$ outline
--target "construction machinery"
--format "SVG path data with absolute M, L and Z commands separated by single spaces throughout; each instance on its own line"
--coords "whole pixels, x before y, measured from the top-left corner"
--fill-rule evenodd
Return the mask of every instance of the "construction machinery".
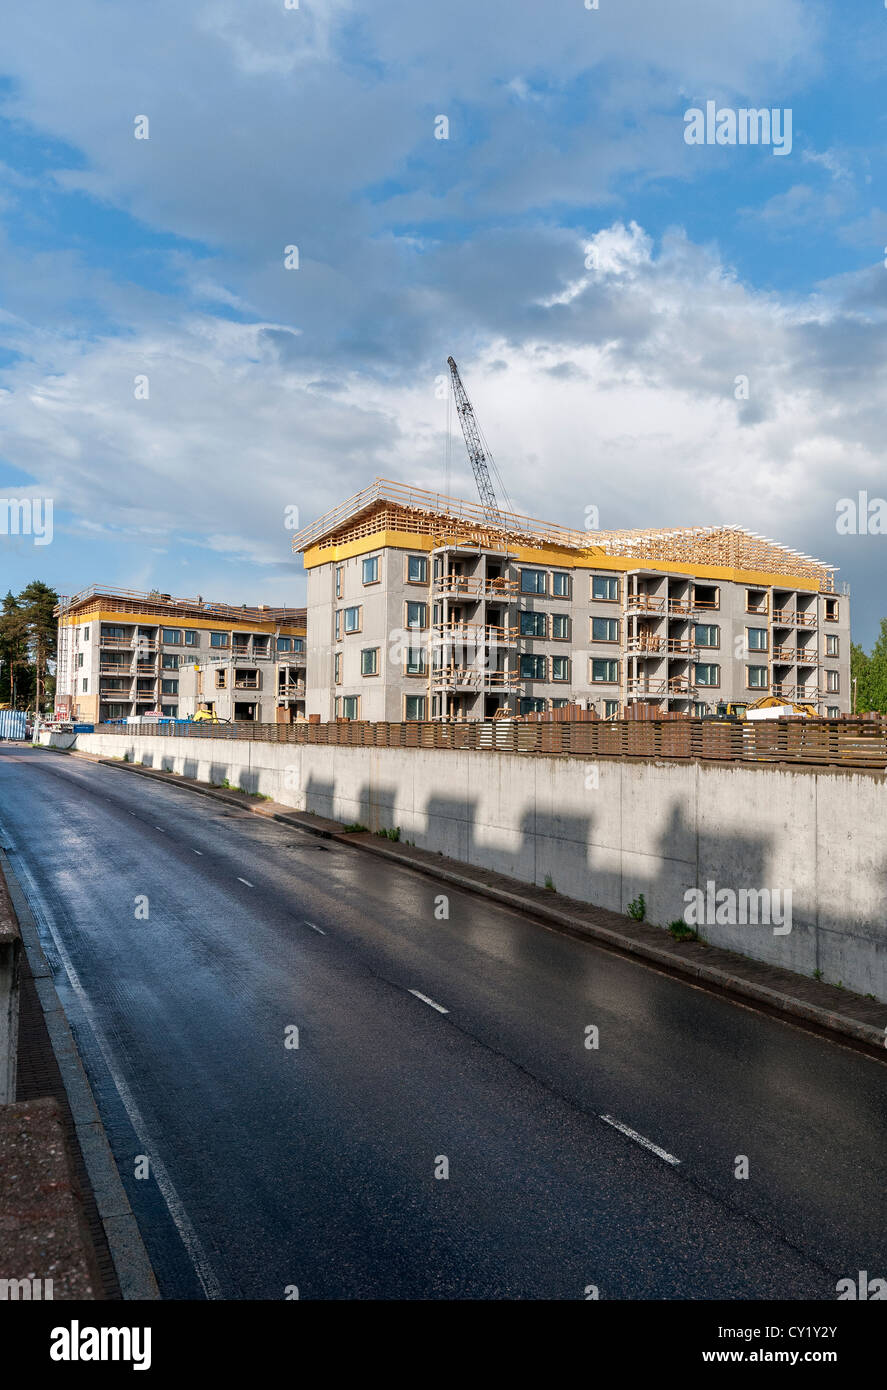
M 498 474 L 491 453 L 478 425 L 471 402 L 467 395 L 454 358 L 450 355 L 448 362 L 456 407 L 485 517 L 491 525 L 501 528 L 504 523 L 490 475 L 490 467 Z
M 744 718 L 754 720 L 781 718 L 793 716 L 817 718 L 817 711 L 815 705 L 807 702 L 797 702 L 787 701 L 773 695 L 768 695 L 761 698 L 747 707 Z
M 205 722 L 214 724 L 229 723 L 230 721 L 222 718 L 216 713 L 214 709 L 204 704 L 196 711 L 192 717 L 192 722 Z

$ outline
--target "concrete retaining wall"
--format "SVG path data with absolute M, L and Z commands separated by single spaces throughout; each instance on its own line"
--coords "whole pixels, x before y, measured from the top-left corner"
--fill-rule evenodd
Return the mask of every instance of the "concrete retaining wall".
M 549 877 L 559 892 L 620 912 L 643 892 L 649 921 L 664 924 L 683 915 L 687 889 L 775 890 L 792 893 L 791 931 L 778 935 L 769 924 L 707 921 L 700 932 L 708 941 L 808 975 L 821 970 L 822 978 L 887 1002 L 887 789 L 883 775 L 866 772 L 753 768 L 735 765 L 632 762 L 488 753 L 287 745 L 205 738 L 78 734 L 78 749 L 141 763 L 217 784 L 223 781 L 290 806 L 375 830 L 399 826 L 403 840 L 540 885 Z

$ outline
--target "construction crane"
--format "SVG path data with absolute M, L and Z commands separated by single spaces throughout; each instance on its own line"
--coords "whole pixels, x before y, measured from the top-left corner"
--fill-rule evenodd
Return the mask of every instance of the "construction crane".
M 448 359 L 457 411 L 485 516 L 492 525 L 502 527 L 503 521 L 490 475 L 489 464 L 495 469 L 495 464 L 478 426 L 472 406 L 464 387 L 455 361 L 451 355 Z

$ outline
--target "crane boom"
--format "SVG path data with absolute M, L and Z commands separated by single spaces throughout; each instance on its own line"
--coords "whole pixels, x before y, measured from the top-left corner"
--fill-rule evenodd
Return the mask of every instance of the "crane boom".
M 487 520 L 496 525 L 501 525 L 503 520 L 493 487 L 487 463 L 487 451 L 484 446 L 471 404 L 464 387 L 455 361 L 451 355 L 448 359 L 456 407 L 482 505 Z

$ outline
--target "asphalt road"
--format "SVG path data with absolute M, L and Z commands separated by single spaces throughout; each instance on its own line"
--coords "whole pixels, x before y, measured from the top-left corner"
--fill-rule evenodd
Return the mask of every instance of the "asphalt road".
M 839 1277 L 887 1275 L 887 1065 L 533 922 L 505 908 L 366 854 L 134 774 L 41 750 L 0 747 L 0 829 L 31 905 L 164 1297 L 282 1299 L 295 1285 L 302 1299 L 584 1299 L 593 1285 L 603 1299 L 833 1298 Z M 140 1155 L 149 1159 L 149 1177 L 135 1177 Z M 736 1177 L 738 1156 L 748 1159 L 748 1178 Z M 587 1047 L 589 1025 L 598 1029 L 598 1047 Z

